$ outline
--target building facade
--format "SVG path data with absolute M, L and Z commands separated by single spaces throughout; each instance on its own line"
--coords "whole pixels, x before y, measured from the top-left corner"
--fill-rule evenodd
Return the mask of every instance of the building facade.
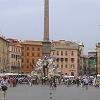
M 88 74 L 91 75 L 96 75 L 97 71 L 97 58 L 96 51 L 90 51 L 92 52 L 88 52 Z
M 42 42 L 40 41 L 25 41 L 21 42 L 22 49 L 21 47 L 22 53 L 21 58 L 22 60 L 20 72 L 21 70 L 21 73 L 27 74 L 25 73 L 31 73 L 33 71 L 36 64 L 38 60 L 38 59 L 42 57 Z
M 97 57 L 97 74 L 100 74 L 100 44 L 99 42 L 96 46 L 97 54 L 96 53 Z
M 8 51 L 9 43 L 4 37 L 0 37 L 0 72 L 8 72 L 9 68 L 8 69 L 9 63 L 9 59 L 8 58 L 9 52 Z
M 9 72 L 12 73 L 10 72 L 15 73 L 20 73 L 21 61 L 21 47 L 20 42 L 16 39 L 7 39 L 9 42 Z
M 88 55 L 84 55 L 80 56 L 79 64 L 80 62 L 79 66 L 80 64 L 79 71 L 79 76 L 87 75 L 89 73 L 88 70 Z
M 67 74 L 69 76 L 78 76 L 78 72 L 79 62 L 79 51 L 80 47 L 79 44 L 78 44 L 74 42 L 62 40 L 58 40 L 60 41 L 52 41 L 51 56 L 55 57 L 56 59 L 56 63 L 59 68 L 59 69 L 61 72 L 61 74 Z

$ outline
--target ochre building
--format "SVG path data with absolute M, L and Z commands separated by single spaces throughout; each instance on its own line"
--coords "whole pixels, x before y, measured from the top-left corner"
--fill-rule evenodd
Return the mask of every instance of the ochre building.
M 22 50 L 21 48 L 22 53 L 21 58 L 22 62 L 21 65 L 20 72 L 25 74 L 30 73 L 33 71 L 36 64 L 38 60 L 38 59 L 42 57 L 42 42 L 40 41 L 23 41 L 22 43 L 21 41 Z
M 1 74 L 3 72 L 8 72 L 9 70 L 9 60 L 8 55 L 9 57 L 9 52 L 8 47 L 9 49 L 9 43 L 5 38 L 0 36 L 0 70 Z
M 100 43 L 98 43 L 96 47 L 97 53 L 97 74 L 100 74 Z

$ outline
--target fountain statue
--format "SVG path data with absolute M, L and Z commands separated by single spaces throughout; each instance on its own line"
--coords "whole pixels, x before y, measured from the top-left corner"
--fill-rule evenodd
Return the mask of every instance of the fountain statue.
M 58 74 L 57 69 L 58 69 L 56 63 L 55 62 L 55 58 L 51 57 L 46 57 L 46 55 L 43 59 L 39 59 L 37 63 L 34 71 L 33 70 L 31 74 L 34 75 L 38 75 L 40 77 L 49 77 L 54 76 Z

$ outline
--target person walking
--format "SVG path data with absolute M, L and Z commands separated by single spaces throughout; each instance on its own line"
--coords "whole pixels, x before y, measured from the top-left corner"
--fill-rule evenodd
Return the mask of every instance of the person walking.
M 77 87 L 79 87 L 80 83 L 80 81 L 78 77 L 76 80 Z
M 87 77 L 82 81 L 84 81 L 84 85 L 87 91 L 88 89 L 89 81 Z
M 6 92 L 8 88 L 8 81 L 6 77 L 3 77 L 2 81 L 1 82 L 1 86 L 3 94 L 3 96 L 2 100 L 5 100 Z

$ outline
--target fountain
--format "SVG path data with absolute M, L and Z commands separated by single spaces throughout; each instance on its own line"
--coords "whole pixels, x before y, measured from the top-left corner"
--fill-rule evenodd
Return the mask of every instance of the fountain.
M 55 62 L 55 58 L 53 57 L 46 57 L 46 56 L 43 58 L 38 60 L 34 71 L 33 70 L 31 74 L 34 75 L 38 75 L 38 77 L 48 77 L 48 78 L 52 76 L 58 75 L 57 68 L 58 70 L 56 63 Z

